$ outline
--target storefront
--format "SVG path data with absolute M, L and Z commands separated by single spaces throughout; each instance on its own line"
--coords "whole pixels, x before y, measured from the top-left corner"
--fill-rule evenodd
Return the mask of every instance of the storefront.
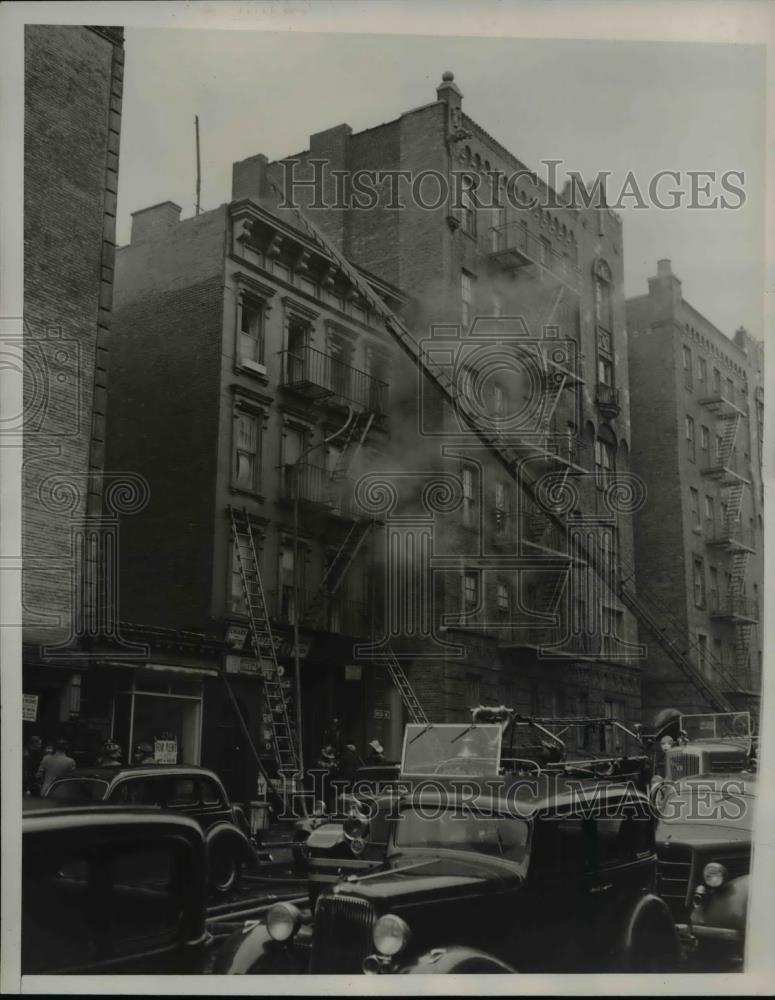
M 131 671 L 130 683 L 117 686 L 113 701 L 111 736 L 123 748 L 125 757 L 140 743 L 145 743 L 154 749 L 157 762 L 200 765 L 201 757 L 203 701 L 203 683 L 205 678 L 218 676 L 215 670 L 162 664 L 148 663 Z

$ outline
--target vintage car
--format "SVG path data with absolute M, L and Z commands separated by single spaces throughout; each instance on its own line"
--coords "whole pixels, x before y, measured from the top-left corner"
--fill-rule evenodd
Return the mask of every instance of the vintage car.
M 753 818 L 755 801 L 756 781 L 754 775 L 732 772 L 695 777 L 676 783 L 660 803 L 661 818 L 657 830 L 658 872 L 658 891 L 670 908 L 682 937 L 706 966 L 709 959 L 725 968 L 741 964 L 744 957 Z
M 752 771 L 755 767 L 755 753 L 756 741 L 752 731 L 750 713 L 744 712 L 683 715 L 676 710 L 666 710 L 657 717 L 653 739 L 655 756 L 654 771 L 668 781 L 676 781 L 695 775 Z
M 398 796 L 407 793 L 415 782 L 443 777 L 474 775 L 535 775 L 541 770 L 554 769 L 588 778 L 615 765 L 644 786 L 648 776 L 641 773 L 648 759 L 641 755 L 636 761 L 623 756 L 612 762 L 606 750 L 615 740 L 643 752 L 639 737 L 612 719 L 564 719 L 520 716 L 504 706 L 492 707 L 480 706 L 471 710 L 472 724 L 409 724 L 406 729 L 400 766 L 360 769 L 348 794 L 341 797 L 337 814 L 318 813 L 304 822 L 306 829 L 296 848 L 308 877 L 310 900 L 313 905 L 319 891 L 349 874 L 363 874 L 384 862 L 388 839 L 388 817 Z M 589 757 L 603 754 L 603 762 Z
M 147 764 L 130 766 L 79 768 L 54 781 L 47 794 L 47 798 L 57 802 L 155 806 L 176 812 L 194 819 L 204 831 L 208 852 L 209 886 L 214 893 L 225 893 L 234 889 L 239 882 L 243 867 L 253 865 L 257 860 L 256 847 L 251 838 L 249 825 L 241 809 L 230 803 L 226 792 L 216 773 L 196 766 Z
M 418 782 L 396 805 L 396 814 L 390 817 L 386 858 L 380 867 L 363 875 L 350 875 L 321 892 L 314 908 L 275 903 L 261 923 L 248 925 L 225 943 L 215 959 L 215 973 L 463 973 L 638 971 L 665 972 L 678 967 L 681 946 L 667 905 L 655 894 L 656 866 L 653 818 L 648 797 L 627 783 L 569 782 L 545 775 L 498 784 L 490 775 L 477 787 L 475 780 Z
M 23 805 L 21 968 L 23 974 L 195 973 L 201 970 L 209 940 L 205 923 L 206 885 L 206 845 L 200 825 L 191 819 L 153 809 L 71 805 L 52 799 L 26 799 Z

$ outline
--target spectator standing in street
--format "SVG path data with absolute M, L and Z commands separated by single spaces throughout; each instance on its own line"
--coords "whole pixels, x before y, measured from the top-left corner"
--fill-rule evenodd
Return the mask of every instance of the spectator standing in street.
M 368 749 L 366 762 L 368 766 L 375 766 L 385 764 L 386 760 L 384 754 L 384 748 L 380 742 L 375 737 L 368 745 Z
M 45 796 L 49 788 L 55 780 L 75 769 L 76 765 L 74 759 L 67 755 L 67 743 L 61 739 L 56 742 L 53 753 L 43 756 L 36 774 L 36 778 L 39 785 L 41 796 Z
M 24 750 L 23 761 L 23 780 L 24 784 L 23 791 L 25 795 L 39 795 L 39 787 L 36 776 L 44 754 L 41 737 L 33 734 Z

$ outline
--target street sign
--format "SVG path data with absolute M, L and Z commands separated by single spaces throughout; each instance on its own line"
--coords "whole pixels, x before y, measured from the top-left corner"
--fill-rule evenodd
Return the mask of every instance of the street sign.
M 22 721 L 27 722 L 35 722 L 37 718 L 38 702 L 38 695 L 34 694 L 23 694 L 22 711 Z

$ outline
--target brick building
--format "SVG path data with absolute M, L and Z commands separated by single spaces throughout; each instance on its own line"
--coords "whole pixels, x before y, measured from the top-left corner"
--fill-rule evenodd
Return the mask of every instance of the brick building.
M 102 480 L 118 166 L 124 52 L 122 28 L 28 25 L 25 30 L 24 253 L 24 322 L 23 607 L 25 739 L 34 729 L 49 741 L 64 733 L 77 739 L 81 715 L 86 709 L 82 680 L 89 671 L 88 648 L 94 622 L 95 553 L 86 540 L 96 528 L 102 511 Z M 92 705 L 97 716 L 105 706 Z
M 219 670 L 225 674 L 259 751 L 271 757 L 270 734 L 259 664 L 251 650 L 243 590 L 232 541 L 232 509 L 250 520 L 281 666 L 292 701 L 293 623 L 299 615 L 304 747 L 308 764 L 319 752 L 325 727 L 338 715 L 346 736 L 362 750 L 376 735 L 392 756 L 400 752 L 401 704 L 381 673 L 353 658 L 353 645 L 372 636 L 378 527 L 354 503 L 351 471 L 375 465 L 391 433 L 387 394 L 394 347 L 374 325 L 367 308 L 320 246 L 267 209 L 265 159 L 261 156 L 234 166 L 233 201 L 182 222 L 179 207 L 168 201 L 133 214 L 131 242 L 117 252 L 116 341 L 112 359 L 107 468 L 137 472 L 148 483 L 149 503 L 121 525 L 121 615 L 154 651 L 147 659 L 124 659 L 120 672 L 127 708 L 114 715 L 114 733 L 122 744 L 151 738 L 165 727 L 177 738 L 180 760 L 213 765 L 237 797 L 255 793 L 256 768 Z M 344 540 L 361 539 L 345 581 L 328 597 L 317 596 L 323 577 Z M 398 309 L 404 301 L 396 289 L 369 275 L 377 291 Z M 299 484 L 298 532 L 294 529 L 294 482 Z M 166 650 L 152 644 L 166 634 Z
M 618 215 L 604 208 L 577 208 L 563 192 L 554 191 L 462 111 L 462 94 L 450 74 L 445 74 L 434 101 L 357 134 L 345 124 L 311 135 L 309 149 L 271 165 L 272 176 L 288 190 L 288 176 L 298 181 L 297 200 L 346 257 L 398 286 L 411 298 L 411 325 L 419 341 L 442 325 L 449 341 L 489 335 L 493 343 L 525 336 L 538 341 L 540 417 L 516 436 L 531 478 L 545 476 L 576 496 L 569 510 L 579 527 L 606 532 L 619 570 L 631 577 L 632 527 L 630 510 L 610 508 L 612 477 L 627 476 L 631 442 L 627 345 L 622 277 L 622 227 Z M 635 622 L 606 579 L 595 592 L 546 513 L 525 503 L 507 474 L 469 434 L 457 435 L 455 414 L 437 404 L 433 427 L 394 455 L 398 467 L 457 474 L 464 497 L 458 513 L 437 517 L 433 538 L 435 621 L 452 614 L 440 638 L 457 645 L 431 660 L 428 650 L 410 665 L 411 680 L 431 718 L 464 719 L 471 704 L 503 700 L 526 712 L 606 714 L 640 720 L 640 665 Z M 430 171 L 462 184 L 460 205 L 447 200 L 429 209 L 383 185 L 367 211 L 351 207 L 354 174 L 377 171 L 408 171 L 413 178 Z M 507 361 L 501 374 L 487 374 L 481 387 L 489 419 L 502 428 L 518 408 L 527 366 L 509 373 Z M 521 199 L 537 198 L 538 206 L 526 211 L 501 198 L 501 207 L 492 207 L 491 183 L 494 173 L 517 175 Z M 427 416 L 417 412 L 418 382 L 415 374 L 412 392 L 401 398 L 406 426 L 417 427 Z M 452 343 L 444 346 L 457 365 L 466 350 Z M 515 568 L 509 558 L 537 560 L 534 568 Z M 489 326 L 470 327 L 477 315 Z M 575 586 L 562 588 L 575 572 Z
M 694 663 L 715 689 L 740 709 L 758 710 L 761 683 L 762 639 L 760 624 L 763 576 L 763 492 L 762 469 L 763 406 L 763 345 L 741 328 L 728 338 L 683 297 L 680 279 L 672 272 L 670 260 L 660 260 L 647 294 L 627 300 L 634 469 L 648 484 L 648 502 L 636 516 L 635 533 L 637 579 L 668 608 L 690 640 Z M 644 700 L 650 710 L 673 706 L 688 712 L 703 712 L 712 707 L 656 648 L 651 648 L 645 665 Z

